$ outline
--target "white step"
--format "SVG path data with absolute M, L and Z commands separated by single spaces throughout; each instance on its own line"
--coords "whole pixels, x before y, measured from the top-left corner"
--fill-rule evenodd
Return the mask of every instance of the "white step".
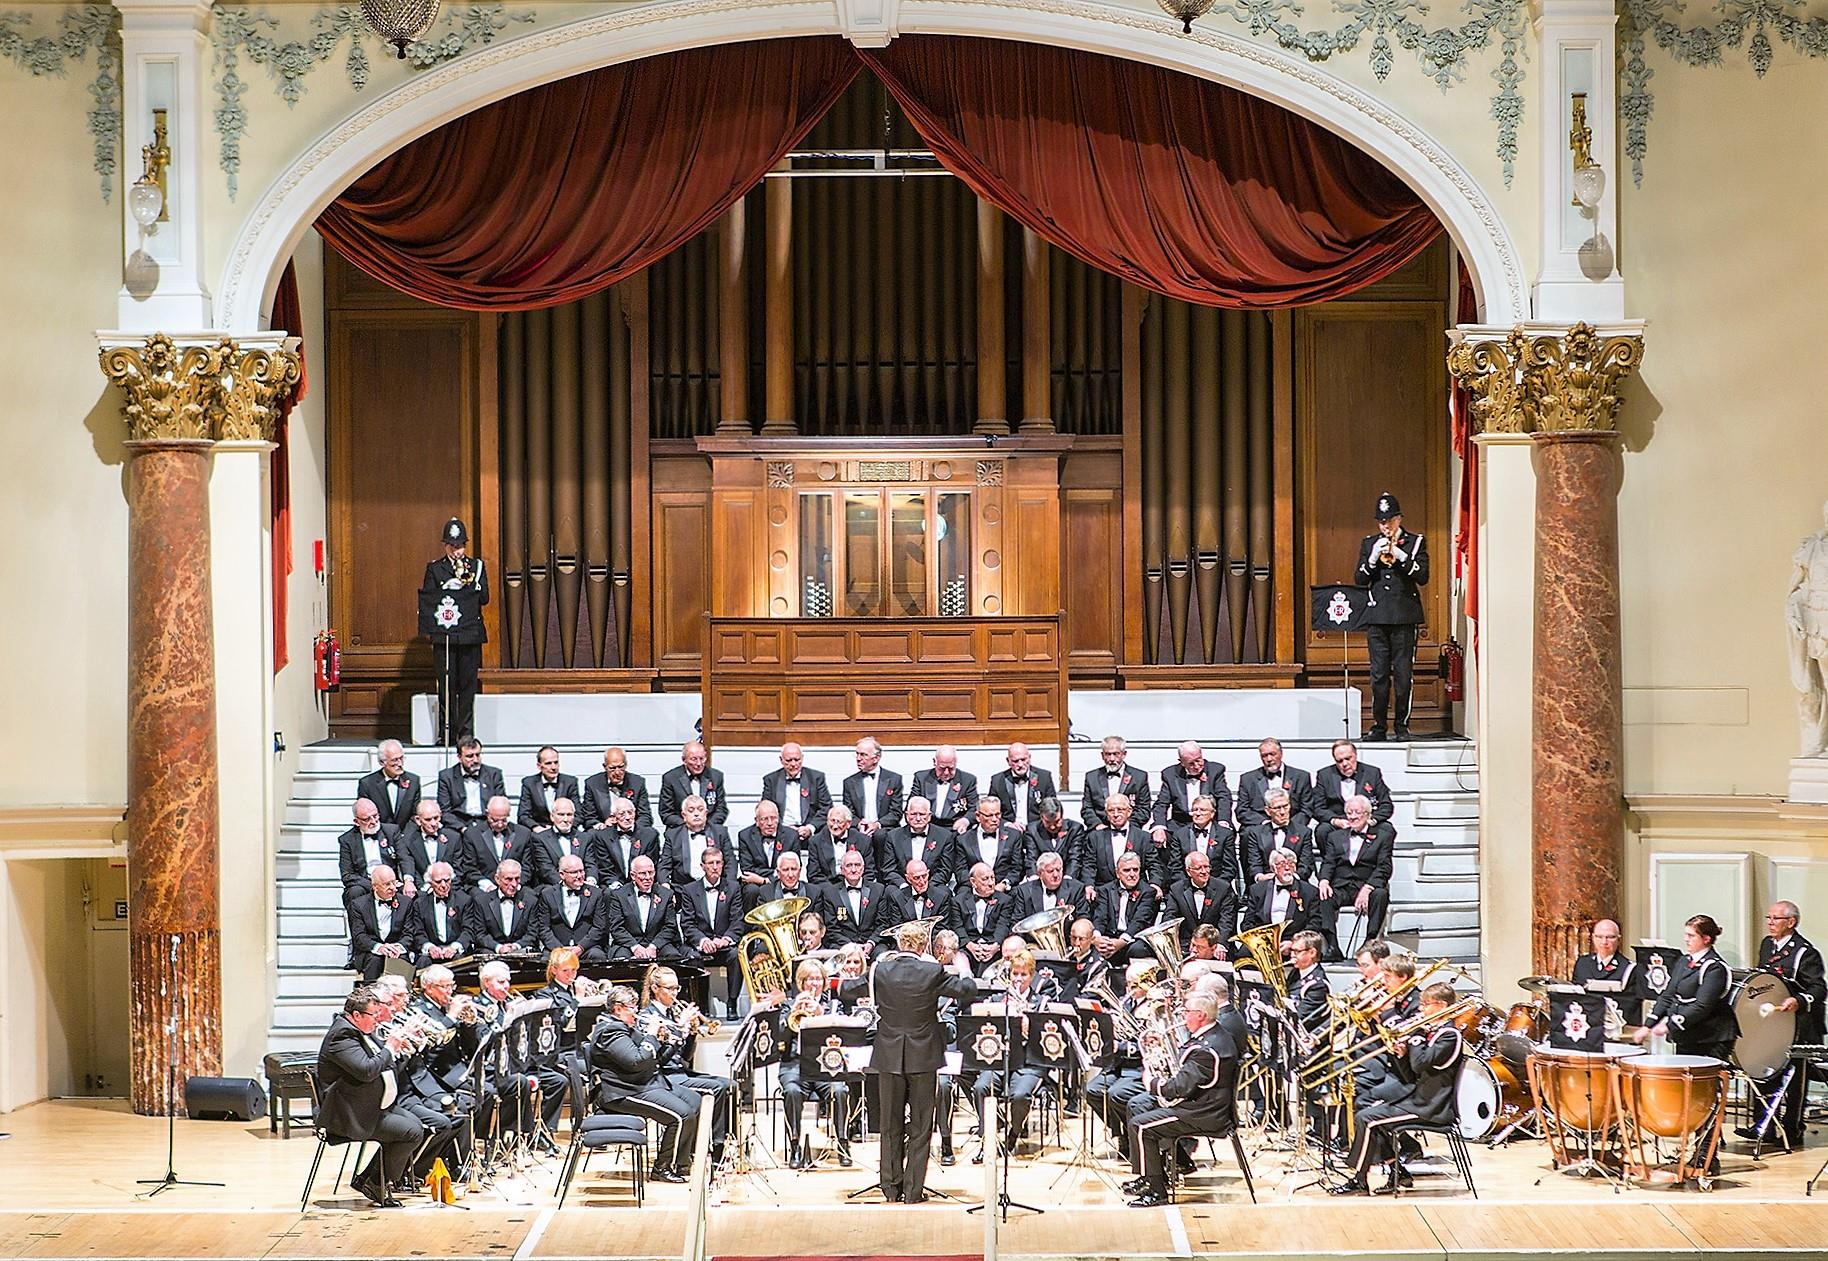
M 1416 847 L 1410 854 L 1416 864 L 1418 880 L 1427 881 L 1451 881 L 1470 880 L 1476 887 L 1478 870 L 1478 852 L 1476 846 L 1441 846 Z M 1399 852 L 1398 862 L 1405 856 Z
M 339 880 L 286 879 L 277 881 L 277 909 L 282 912 L 290 910 L 310 910 L 329 911 L 340 914 L 343 904 L 343 886 Z
M 268 1051 L 274 1053 L 316 1051 L 322 1044 L 324 1028 L 287 1027 L 274 1025 L 269 1027 L 267 1038 Z M 295 1117 L 300 1106 L 298 1101 L 293 1103 Z M 309 1110 L 308 1100 L 304 1106 L 307 1114 Z
M 283 1028 L 311 1031 L 320 1038 L 334 1016 L 341 1009 L 342 999 L 283 998 L 276 1001 L 274 1008 L 274 1025 Z
M 334 855 L 318 857 L 305 857 L 294 855 L 281 854 L 276 856 L 275 863 L 276 879 L 282 882 L 291 879 L 302 879 L 317 882 L 339 880 L 338 862 Z
M 286 968 L 279 971 L 277 997 L 281 999 L 296 999 L 340 1003 L 353 987 L 357 974 L 350 970 L 339 968 Z
M 276 959 L 281 970 L 292 967 L 315 969 L 340 968 L 349 956 L 349 942 L 347 936 L 327 937 L 296 939 L 281 938 L 276 944 Z
M 347 919 L 341 911 L 336 909 L 289 909 L 281 908 L 277 915 L 278 936 L 280 941 L 334 938 L 345 935 L 348 930 Z
M 1393 932 L 1405 931 L 1476 930 L 1478 925 L 1478 901 L 1472 900 L 1455 902 L 1437 901 L 1392 908 L 1387 920 Z
M 1414 803 L 1417 822 L 1427 820 L 1477 820 L 1479 812 L 1476 793 L 1462 796 L 1431 795 L 1417 797 Z

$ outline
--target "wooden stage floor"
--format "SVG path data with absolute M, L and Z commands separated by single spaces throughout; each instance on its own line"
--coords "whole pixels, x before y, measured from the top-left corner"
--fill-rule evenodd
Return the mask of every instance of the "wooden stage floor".
M 333 1193 L 334 1152 L 308 1213 L 296 1209 L 315 1143 L 305 1130 L 282 1142 L 259 1123 L 178 1122 L 178 1176 L 224 1182 L 224 1187 L 178 1187 L 149 1201 L 137 1199 L 136 1178 L 158 1178 L 165 1167 L 165 1122 L 132 1115 L 115 1102 L 56 1101 L 0 1116 L 0 1226 L 0 1258 L 186 1258 L 437 1257 L 525 1259 L 679 1257 L 685 1235 L 685 1187 L 655 1185 L 636 1211 L 624 1176 L 601 1160 L 575 1182 L 564 1210 L 554 1210 L 555 1160 L 442 1208 L 411 1200 L 402 1212 L 371 1212 L 346 1188 Z M 1155 1210 L 1129 1210 L 1114 1191 L 1055 1153 L 1015 1165 L 1011 1192 L 1046 1213 L 1013 1212 L 998 1233 L 1001 1254 L 1037 1258 L 1226 1256 L 1270 1258 L 1346 1255 L 1365 1261 L 1533 1256 L 1626 1258 L 1828 1256 L 1828 1190 L 1806 1199 L 1803 1186 L 1828 1153 L 1819 1131 L 1804 1152 L 1752 1160 L 1743 1143 L 1729 1143 L 1714 1191 L 1610 1187 L 1553 1173 L 1540 1141 L 1474 1151 L 1478 1201 L 1447 1176 L 1421 1176 L 1402 1200 L 1329 1197 L 1269 1150 L 1252 1157 L 1260 1204 L 1250 1205 L 1228 1150 L 1220 1166 L 1196 1177 L 1182 1204 Z M 978 1255 L 983 1251 L 983 1219 L 943 1200 L 915 1207 L 846 1202 L 844 1194 L 870 1182 L 875 1147 L 859 1144 L 856 1167 L 728 1180 L 713 1190 L 707 1250 L 713 1257 Z M 932 1185 L 975 1203 L 982 1195 L 983 1169 L 964 1159 L 950 1170 L 934 1166 Z

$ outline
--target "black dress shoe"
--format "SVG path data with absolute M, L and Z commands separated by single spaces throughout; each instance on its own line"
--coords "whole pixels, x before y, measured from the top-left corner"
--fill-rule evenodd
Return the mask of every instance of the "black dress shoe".
M 1150 1185 L 1149 1178 L 1142 1176 L 1138 1176 L 1123 1183 L 1120 1188 L 1125 1194 L 1136 1195 L 1146 1191 Z
M 940 1164 L 945 1167 L 950 1167 L 956 1165 L 956 1157 L 954 1153 L 950 1148 L 942 1149 L 940 1157 Z
M 838 1151 L 838 1162 L 841 1167 L 845 1168 L 849 1168 L 853 1166 L 851 1154 L 848 1148 L 840 1147 Z
M 1169 1202 L 1165 1191 L 1149 1189 L 1127 1202 L 1130 1207 L 1143 1208 L 1150 1208 L 1162 1206 Z
M 1398 741 L 1409 741 L 1413 738 L 1409 729 L 1405 726 L 1397 726 L 1394 732 L 1394 739 Z
M 981 1165 L 984 1160 L 984 1153 L 981 1146 L 977 1153 L 973 1155 L 972 1162 L 975 1165 Z
M 688 1182 L 688 1178 L 676 1170 L 669 1167 L 662 1167 L 652 1170 L 648 1175 L 648 1180 L 674 1184 L 683 1184 Z
M 1374 727 L 1363 735 L 1362 739 L 1366 742 L 1377 743 L 1387 741 L 1387 733 L 1385 729 L 1381 727 Z
M 902 1196 L 902 1202 L 908 1204 L 921 1204 L 926 1202 L 929 1198 L 924 1191 L 918 1193 Z
M 1183 1174 L 1190 1174 L 1196 1171 L 1198 1167 L 1194 1159 L 1184 1151 L 1179 1151 L 1177 1155 L 1176 1162 L 1178 1171 Z
M 1356 1177 L 1351 1177 L 1326 1187 L 1329 1194 L 1338 1195 L 1360 1194 L 1368 1190 L 1367 1184 L 1363 1180 Z
M 1736 1126 L 1733 1132 L 1738 1137 L 1750 1140 L 1758 1140 L 1761 1136 L 1756 1126 Z
M 389 1198 L 383 1191 L 377 1179 L 366 1178 L 359 1174 L 350 1180 L 350 1187 L 372 1202 L 379 1204 L 383 1199 Z
M 403 1208 L 402 1202 L 392 1196 L 388 1196 L 372 1201 L 374 1209 L 399 1209 Z

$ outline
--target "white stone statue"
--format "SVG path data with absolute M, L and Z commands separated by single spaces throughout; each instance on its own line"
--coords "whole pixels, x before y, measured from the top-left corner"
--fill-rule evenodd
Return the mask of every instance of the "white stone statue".
M 1799 690 L 1800 740 L 1802 758 L 1828 756 L 1828 503 L 1824 504 L 1824 529 L 1804 539 L 1796 551 L 1786 605 L 1790 669 L 1793 685 Z

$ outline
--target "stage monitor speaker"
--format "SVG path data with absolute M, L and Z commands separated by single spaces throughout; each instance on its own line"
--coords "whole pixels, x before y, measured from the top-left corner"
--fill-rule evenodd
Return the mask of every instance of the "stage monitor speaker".
M 186 1079 L 185 1092 L 186 1113 L 191 1119 L 249 1121 L 265 1117 L 267 1109 L 265 1092 L 256 1079 L 194 1076 Z

